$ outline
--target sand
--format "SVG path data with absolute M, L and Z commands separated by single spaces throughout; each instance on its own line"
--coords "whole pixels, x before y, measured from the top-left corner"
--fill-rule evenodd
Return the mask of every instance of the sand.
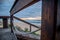
M 18 23 L 14 22 L 14 26 L 19 27 L 24 30 L 26 29 L 24 28 L 28 28 L 29 31 L 30 29 L 30 25 L 27 24 L 22 22 L 16 22 Z M 39 29 L 40 28 L 37 28 L 33 26 L 31 26 L 31 31 L 32 29 L 31 33 L 32 32 Z M 36 33 L 40 35 L 42 34 L 40 32 L 42 31 L 40 30 Z

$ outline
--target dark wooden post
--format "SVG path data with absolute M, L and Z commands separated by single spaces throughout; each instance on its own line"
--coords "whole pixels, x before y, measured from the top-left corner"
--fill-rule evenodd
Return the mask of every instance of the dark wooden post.
M 8 19 L 7 18 L 3 18 L 3 28 L 8 28 Z
M 30 33 L 31 31 L 31 24 L 30 26 Z
M 58 0 L 58 7 L 57 11 L 58 9 L 57 14 L 57 22 L 56 33 L 56 40 L 60 40 L 60 0 Z
M 13 34 L 13 15 L 10 15 L 10 23 L 11 31 Z
M 57 0 L 42 0 L 42 25 L 41 29 L 42 27 L 41 36 L 41 40 L 55 40 L 55 35 L 56 27 L 56 23 L 57 11 Z

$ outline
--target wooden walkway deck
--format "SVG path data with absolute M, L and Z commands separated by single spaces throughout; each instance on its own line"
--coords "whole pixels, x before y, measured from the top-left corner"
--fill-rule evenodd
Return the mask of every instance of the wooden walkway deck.
M 17 36 L 19 38 L 23 37 L 21 38 L 25 39 L 23 38 L 27 39 L 31 40 L 29 39 L 33 40 L 32 39 L 36 40 L 40 40 L 40 36 L 38 36 L 31 34 L 24 32 L 15 31 L 13 32 L 17 35 L 15 36 L 12 32 L 11 34 L 11 30 L 9 29 L 0 29 L 0 40 L 4 40 L 4 39 L 8 40 L 9 39 L 10 40 L 15 39 L 13 40 L 17 40 L 16 37 Z

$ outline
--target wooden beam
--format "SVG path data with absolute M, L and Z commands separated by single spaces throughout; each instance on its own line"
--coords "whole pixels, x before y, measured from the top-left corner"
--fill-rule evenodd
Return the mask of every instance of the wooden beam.
M 0 18 L 9 18 L 9 16 L 0 16 Z
M 42 25 L 41 30 L 42 28 L 41 35 L 41 40 L 55 40 L 55 35 L 56 27 L 56 23 L 57 11 L 57 0 L 42 0 Z

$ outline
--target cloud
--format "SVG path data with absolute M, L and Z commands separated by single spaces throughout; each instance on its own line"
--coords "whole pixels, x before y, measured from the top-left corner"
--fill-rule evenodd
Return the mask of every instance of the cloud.
M 21 18 L 19 19 L 26 20 L 41 20 L 41 17 L 30 17 L 26 18 Z

